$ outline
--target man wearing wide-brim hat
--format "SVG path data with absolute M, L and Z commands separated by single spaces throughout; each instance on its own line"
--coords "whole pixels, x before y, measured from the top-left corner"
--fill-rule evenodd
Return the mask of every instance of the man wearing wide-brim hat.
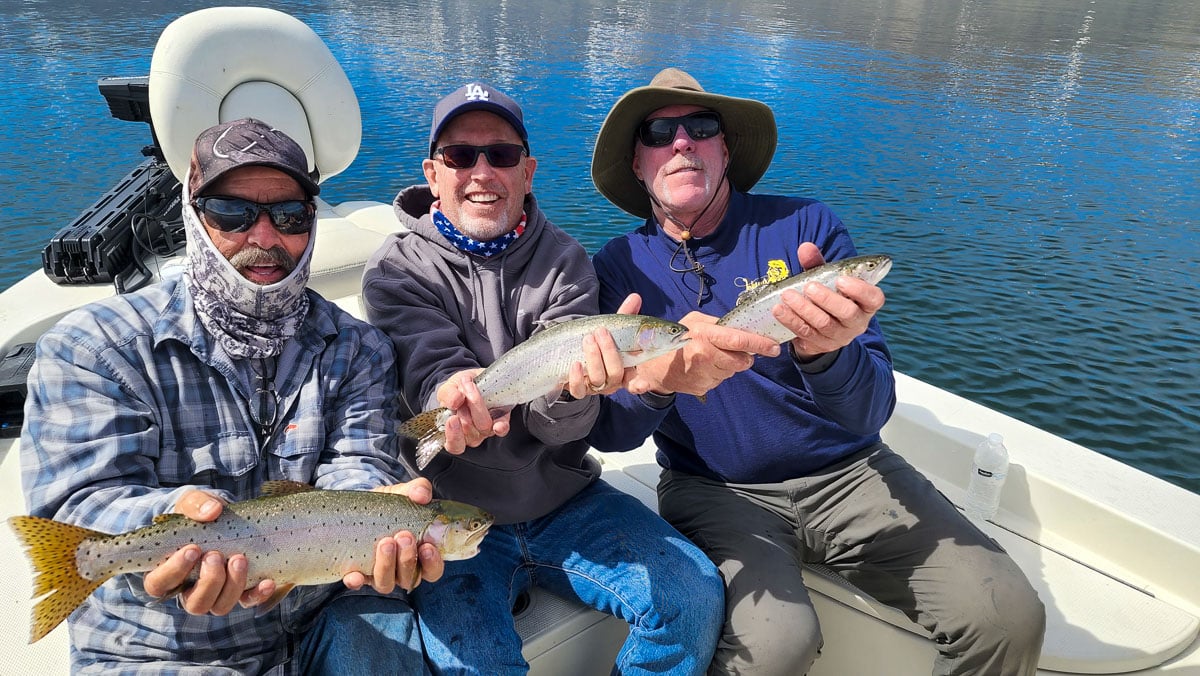
M 726 623 L 709 673 L 799 674 L 808 672 L 823 644 L 819 623 L 803 581 L 801 563 L 824 563 L 879 601 L 897 608 L 930 633 L 939 653 L 930 668 L 934 674 L 1034 674 L 1045 625 L 1044 608 L 1024 575 L 1007 554 L 963 516 L 920 473 L 882 442 L 880 431 L 897 404 L 891 358 L 875 314 L 885 304 L 882 290 L 861 278 L 842 276 L 833 290 L 817 283 L 784 293 L 771 315 L 794 335 L 785 344 L 714 322 L 732 309 L 743 291 L 766 286 L 821 263 L 857 255 L 846 227 L 826 205 L 812 199 L 748 193 L 768 169 L 778 136 L 770 109 L 758 101 L 709 93 L 685 71 L 670 67 L 618 99 L 599 131 L 591 171 L 597 188 L 616 206 L 646 221 L 638 229 L 610 241 L 592 258 L 601 284 L 600 312 L 614 312 L 632 293 L 641 296 L 641 312 L 687 324 L 691 340 L 681 350 L 637 367 L 650 390 L 639 396 L 623 391 L 610 395 L 588 440 L 601 451 L 629 450 L 653 433 L 662 470 L 658 490 L 661 515 L 698 544 L 720 568 L 726 585 Z

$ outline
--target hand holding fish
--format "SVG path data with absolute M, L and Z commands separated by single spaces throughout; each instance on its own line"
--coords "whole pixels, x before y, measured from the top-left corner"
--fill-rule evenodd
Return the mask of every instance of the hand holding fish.
M 779 343 L 792 342 L 795 353 L 802 359 L 833 352 L 848 344 L 864 332 L 873 316 L 884 304 L 884 294 L 875 286 L 891 269 L 892 259 L 882 254 L 856 256 L 826 263 L 814 244 L 802 243 L 797 251 L 799 262 L 806 267 L 804 271 L 781 280 L 764 284 L 742 293 L 734 307 L 716 322 L 723 326 L 751 332 Z
M 481 441 L 487 431 L 493 434 L 499 432 L 494 425 L 489 429 L 490 411 L 508 412 L 516 406 L 543 397 L 549 402 L 560 397 L 565 383 L 579 391 L 581 384 L 593 395 L 616 390 L 618 376 L 622 385 L 629 376 L 624 370 L 681 347 L 688 340 L 686 327 L 670 321 L 634 314 L 601 314 L 565 320 L 538 332 L 501 355 L 482 372 L 463 371 L 438 388 L 439 407 L 418 414 L 398 426 L 401 433 L 417 441 L 415 461 L 417 471 L 424 469 L 443 447 L 460 454 L 473 441 Z M 464 426 L 459 430 L 464 432 L 452 448 L 449 444 L 450 422 L 463 423 L 462 405 L 470 402 L 470 427 Z M 617 360 L 608 355 L 607 339 L 615 345 L 621 369 L 616 368 Z M 481 397 L 477 405 L 471 398 L 473 386 Z M 478 433 L 478 438 L 471 438 L 472 430 Z M 470 382 L 461 381 L 464 373 Z
M 180 594 L 180 605 L 191 614 L 227 615 L 237 603 L 248 609 L 269 600 L 278 587 L 273 579 L 265 579 L 247 590 L 248 562 L 244 554 L 235 554 L 227 559 L 218 551 L 203 552 L 195 543 L 179 549 L 162 564 L 145 574 L 143 584 L 147 593 L 158 598 L 168 597 L 187 586 Z M 427 543 L 417 543 L 412 533 L 403 531 L 380 539 L 376 543 L 372 575 L 368 576 L 357 570 L 344 575 L 343 582 L 348 588 L 357 590 L 367 583 L 382 594 L 390 593 L 398 583 L 409 591 L 423 580 L 435 581 L 442 576 L 444 564 L 435 546 Z M 219 498 L 200 490 L 185 492 L 172 510 L 196 521 L 211 522 L 220 516 L 225 505 Z M 427 479 L 420 478 L 410 482 L 378 488 L 374 491 L 404 495 L 417 504 L 428 504 L 432 498 L 432 489 Z M 187 579 L 199 561 L 199 577 L 188 587 Z
M 633 367 L 626 368 L 623 363 L 621 353 L 611 333 L 602 327 L 583 337 L 582 346 L 585 361 L 572 363 L 565 389 L 577 400 L 593 395 L 606 395 L 614 393 L 623 387 L 627 379 L 637 372 Z M 633 314 L 631 311 L 620 314 Z
M 866 331 L 870 320 L 886 301 L 883 292 L 871 281 L 859 277 L 840 275 L 834 279 L 836 291 L 817 281 L 807 282 L 800 286 L 782 291 L 776 304 L 771 310 L 772 316 L 795 336 L 791 341 L 794 352 L 801 359 L 814 357 L 835 351 L 845 346 Z M 814 244 L 805 242 L 797 249 L 798 258 L 807 272 L 824 265 L 824 258 Z
M 749 369 L 753 365 L 755 355 L 776 356 L 780 353 L 779 343 L 747 331 L 718 325 L 717 318 L 693 310 L 679 321 L 688 328 L 691 339 L 681 349 L 638 366 L 638 379 L 648 385 L 647 389 L 660 393 L 682 393 L 701 396 L 736 373 Z
M 835 351 L 845 346 L 867 330 L 869 321 L 884 304 L 884 293 L 878 288 L 856 278 L 842 278 L 837 283 L 837 291 L 833 291 L 819 284 L 811 283 L 802 291 L 791 290 L 783 292 L 779 304 L 771 310 L 774 317 L 796 335 L 790 342 L 798 358 L 810 358 Z
M 510 429 L 510 411 L 494 418 L 474 380 L 484 369 L 476 368 L 458 372 L 439 387 L 437 397 L 440 405 L 451 412 L 445 423 L 445 448 L 449 453 L 457 455 L 463 453 L 467 447 L 475 448 L 488 438 L 494 436 L 504 437 Z
M 145 574 L 143 584 L 146 592 L 157 598 L 167 598 L 187 586 L 187 578 L 199 561 L 199 578 L 180 594 L 180 605 L 191 614 L 227 615 L 238 602 L 245 607 L 253 607 L 270 598 L 275 591 L 275 581 L 267 579 L 247 590 L 248 562 L 243 554 L 234 554 L 228 560 L 218 551 L 203 552 L 198 545 L 190 544 L 179 549 L 160 565 Z M 213 522 L 224 510 L 224 502 L 215 496 L 199 490 L 185 492 L 177 502 L 173 511 L 200 522 Z
M 186 491 L 174 508 L 178 512 L 160 515 L 149 525 L 122 533 L 109 534 L 68 523 L 35 516 L 15 515 L 7 520 L 24 548 L 34 569 L 34 605 L 30 642 L 40 640 L 80 605 L 98 587 L 113 576 L 128 573 L 148 573 L 152 580 L 145 590 L 163 597 L 200 577 L 208 586 L 193 585 L 185 601 L 185 611 L 199 613 L 231 612 L 244 589 L 270 580 L 275 592 L 266 600 L 248 599 L 263 613 L 275 607 L 296 586 L 336 582 L 355 583 L 354 572 L 372 571 L 361 581 L 393 585 L 409 573 L 417 558 L 415 541 L 435 547 L 440 558 L 421 554 L 423 577 L 431 580 L 441 576 L 441 560 L 462 560 L 476 555 L 494 516 L 470 505 L 449 500 L 430 500 L 432 489 L 426 479 L 376 490 L 319 490 L 301 482 L 267 481 L 262 485 L 260 497 L 227 505 L 200 491 Z M 406 533 L 417 533 L 409 547 L 388 545 Z M 191 560 L 192 573 L 178 581 L 176 569 L 184 569 Z M 376 559 L 382 545 L 392 560 L 380 564 Z M 234 592 L 236 579 L 244 580 L 243 590 Z M 233 552 L 226 562 L 218 548 Z M 235 562 L 247 562 L 248 574 Z
M 376 544 L 375 559 L 372 575 L 368 576 L 359 571 L 352 571 L 343 577 L 343 582 L 349 589 L 356 590 L 368 583 L 380 594 L 388 594 L 398 585 L 410 592 L 423 581 L 436 582 L 444 573 L 444 562 L 436 546 L 428 542 L 417 542 L 410 531 L 401 531 L 390 537 L 381 538 Z M 420 477 L 409 482 L 375 488 L 373 492 L 388 493 L 406 496 L 416 504 L 421 505 L 428 504 L 433 498 L 432 486 L 428 479 Z

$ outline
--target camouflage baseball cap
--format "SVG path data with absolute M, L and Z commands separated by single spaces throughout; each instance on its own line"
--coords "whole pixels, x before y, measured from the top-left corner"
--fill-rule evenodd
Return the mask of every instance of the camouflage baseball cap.
M 245 118 L 212 126 L 197 137 L 192 154 L 189 186 L 191 196 L 201 196 L 205 188 L 229 171 L 244 166 L 267 166 L 283 171 L 295 179 L 310 197 L 319 194 L 318 173 L 315 169 L 310 172 L 307 158 L 303 150 L 292 138 L 262 121 L 252 118 Z

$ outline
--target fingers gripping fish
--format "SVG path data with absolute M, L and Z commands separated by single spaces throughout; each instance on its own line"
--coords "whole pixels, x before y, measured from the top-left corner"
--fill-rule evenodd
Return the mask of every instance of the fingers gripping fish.
M 677 323 L 644 315 L 602 314 L 562 322 L 534 335 L 502 355 L 476 376 L 475 382 L 488 408 L 500 414 L 543 396 L 557 396 L 568 380 L 572 363 L 585 361 L 583 339 L 599 327 L 607 328 L 622 355 L 622 362 L 626 369 L 682 347 L 687 339 L 687 328 Z M 417 469 L 424 469 L 445 444 L 445 426 L 453 412 L 443 408 L 436 408 L 422 413 L 400 424 L 399 432 L 418 441 L 416 456 Z
M 221 515 L 212 522 L 198 522 L 176 513 L 158 516 L 152 525 L 123 533 L 110 535 L 58 521 L 31 516 L 14 516 L 8 520 L 34 567 L 34 604 L 30 643 L 40 640 L 71 613 L 97 588 L 114 575 L 152 570 L 183 546 L 194 542 L 204 551 L 217 550 L 227 557 L 243 553 L 249 562 L 247 590 L 265 578 L 277 581 L 277 592 L 259 607 L 258 612 L 269 610 L 296 586 L 336 582 L 352 571 L 372 572 L 376 541 L 403 530 L 437 546 L 444 561 L 472 558 L 493 522 L 493 516 L 475 507 L 447 500 L 435 500 L 422 506 L 401 495 L 371 491 L 317 490 L 303 483 L 274 481 L 264 483 L 262 497 L 227 505 Z

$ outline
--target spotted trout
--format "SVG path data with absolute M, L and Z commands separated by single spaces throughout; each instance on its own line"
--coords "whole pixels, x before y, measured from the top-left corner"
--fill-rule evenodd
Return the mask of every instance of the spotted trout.
M 494 520 L 490 514 L 467 504 L 439 499 L 422 506 L 401 495 L 368 491 L 318 490 L 305 484 L 286 481 L 265 482 L 261 497 L 227 505 L 214 522 L 198 522 L 180 514 L 159 515 L 151 525 L 114 536 L 53 520 L 30 516 L 10 516 L 9 524 L 24 547 L 34 569 L 33 598 L 39 599 L 33 607 L 30 644 L 45 636 L 81 604 L 99 586 L 114 575 L 152 570 L 183 546 L 194 542 L 204 551 L 216 550 L 227 556 L 243 553 L 249 562 L 246 590 L 269 578 L 277 581 L 277 592 L 260 606 L 260 612 L 270 609 L 296 586 L 336 582 L 354 570 L 372 574 L 376 541 L 406 529 L 419 540 L 435 544 L 445 561 L 472 558 Z
M 716 324 L 744 330 L 767 337 L 781 344 L 795 336 L 790 330 L 773 317 L 771 309 L 779 303 L 783 292 L 790 289 L 802 292 L 805 285 L 811 282 L 819 283 L 836 291 L 836 279 L 841 276 L 857 277 L 875 286 L 891 270 L 892 260 L 888 255 L 877 254 L 852 257 L 824 264 L 776 282 L 767 283 L 744 292 L 731 310 L 718 320 Z
M 517 406 L 544 396 L 557 397 L 566 383 L 573 363 L 584 361 L 583 340 L 597 328 L 607 328 L 621 354 L 623 366 L 628 368 L 682 347 L 687 339 L 687 328 L 675 322 L 642 315 L 602 314 L 562 322 L 540 332 L 506 352 L 476 376 L 474 380 L 487 406 L 497 417 Z M 421 413 L 400 425 L 399 432 L 418 441 L 416 460 L 418 469 L 424 469 L 445 444 L 445 424 L 452 413 L 446 408 L 436 408 Z

